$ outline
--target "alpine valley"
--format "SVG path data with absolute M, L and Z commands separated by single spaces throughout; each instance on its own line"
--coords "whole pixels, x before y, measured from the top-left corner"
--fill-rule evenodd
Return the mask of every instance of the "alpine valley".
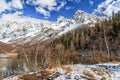
M 7 80 L 119 80 L 120 78 L 120 23 L 120 12 L 116 13 L 115 13 L 110 17 L 98 16 L 91 14 L 88 13 L 81 10 L 77 10 L 73 16 L 69 19 L 62 16 L 61 16 L 55 21 L 54 22 L 46 20 L 41 20 L 30 17 L 20 16 L 15 16 L 17 17 L 11 16 L 10 18 L 6 18 L 3 16 L 0 20 L 0 75 L 1 75 L 0 79 Z M 17 14 L 12 14 L 15 15 Z

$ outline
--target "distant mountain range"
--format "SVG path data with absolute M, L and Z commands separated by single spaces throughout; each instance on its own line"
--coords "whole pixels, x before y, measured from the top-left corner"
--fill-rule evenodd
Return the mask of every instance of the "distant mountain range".
M 78 27 L 79 27 L 84 24 L 88 24 L 90 27 L 94 26 L 94 24 L 100 21 L 104 18 L 106 17 L 100 17 L 90 14 L 87 13 L 83 11 L 79 10 L 78 11 L 77 10 L 71 19 L 69 19 L 65 18 L 61 16 L 61 18 L 60 16 L 56 22 L 52 22 L 45 20 L 39 20 L 31 18 L 21 17 L 23 18 L 18 18 L 18 20 L 16 21 L 13 19 L 12 21 L 8 20 L 1 20 L 0 23 L 0 41 L 10 43 L 15 43 L 20 44 L 28 42 L 34 43 L 38 41 L 42 41 L 52 37 L 55 37 L 63 34 Z

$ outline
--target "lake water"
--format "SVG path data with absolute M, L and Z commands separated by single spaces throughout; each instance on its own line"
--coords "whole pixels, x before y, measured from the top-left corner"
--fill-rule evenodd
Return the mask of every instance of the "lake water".
M 3 78 L 13 75 L 17 75 L 22 74 L 26 72 L 33 71 L 35 71 L 34 63 L 32 62 L 31 64 L 31 60 L 29 63 L 26 62 L 24 58 L 0 58 L 0 76 L 4 77 Z
M 12 58 L 0 58 L 0 74 L 1 76 L 5 76 L 5 73 L 7 69 L 7 65 L 14 59 Z

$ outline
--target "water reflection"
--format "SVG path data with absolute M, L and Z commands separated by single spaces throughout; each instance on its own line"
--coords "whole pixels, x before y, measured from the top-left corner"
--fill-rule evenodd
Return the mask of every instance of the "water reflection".
M 1 74 L 3 78 L 13 75 L 23 74 L 23 73 L 31 71 L 35 71 L 36 70 L 34 62 L 31 60 L 30 59 L 29 63 L 27 63 L 23 56 L 22 57 L 12 58 L 1 58 L 0 61 L 0 76 Z
M 1 76 L 5 76 L 4 73 L 5 73 L 7 69 L 7 65 L 15 58 L 0 58 L 0 74 Z
M 5 59 L 0 59 L 0 72 L 2 76 L 3 78 L 4 76 L 4 78 L 9 76 L 12 75 L 16 75 L 21 74 L 25 72 L 29 71 L 26 64 L 23 60 L 21 60 L 14 58 L 3 58 Z
M 1 76 L 5 78 L 6 77 L 13 75 L 17 75 L 22 74 L 27 72 L 31 72 L 45 68 L 46 68 L 47 64 L 47 62 L 46 58 L 42 58 L 45 56 L 41 57 L 37 56 L 40 57 L 36 59 L 34 56 L 35 55 L 28 55 L 28 60 L 30 61 L 27 62 L 25 57 L 22 53 L 21 55 L 19 55 L 15 58 L 4 58 L 0 59 L 0 74 L 3 75 Z M 36 62 L 37 64 L 38 65 L 35 64 Z M 46 64 L 45 62 L 46 60 Z

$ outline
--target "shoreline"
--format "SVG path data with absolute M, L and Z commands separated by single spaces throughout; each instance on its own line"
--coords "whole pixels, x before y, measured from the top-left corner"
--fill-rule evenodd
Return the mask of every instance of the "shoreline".
M 18 53 L 0 53 L 0 58 L 6 58 L 17 57 Z

